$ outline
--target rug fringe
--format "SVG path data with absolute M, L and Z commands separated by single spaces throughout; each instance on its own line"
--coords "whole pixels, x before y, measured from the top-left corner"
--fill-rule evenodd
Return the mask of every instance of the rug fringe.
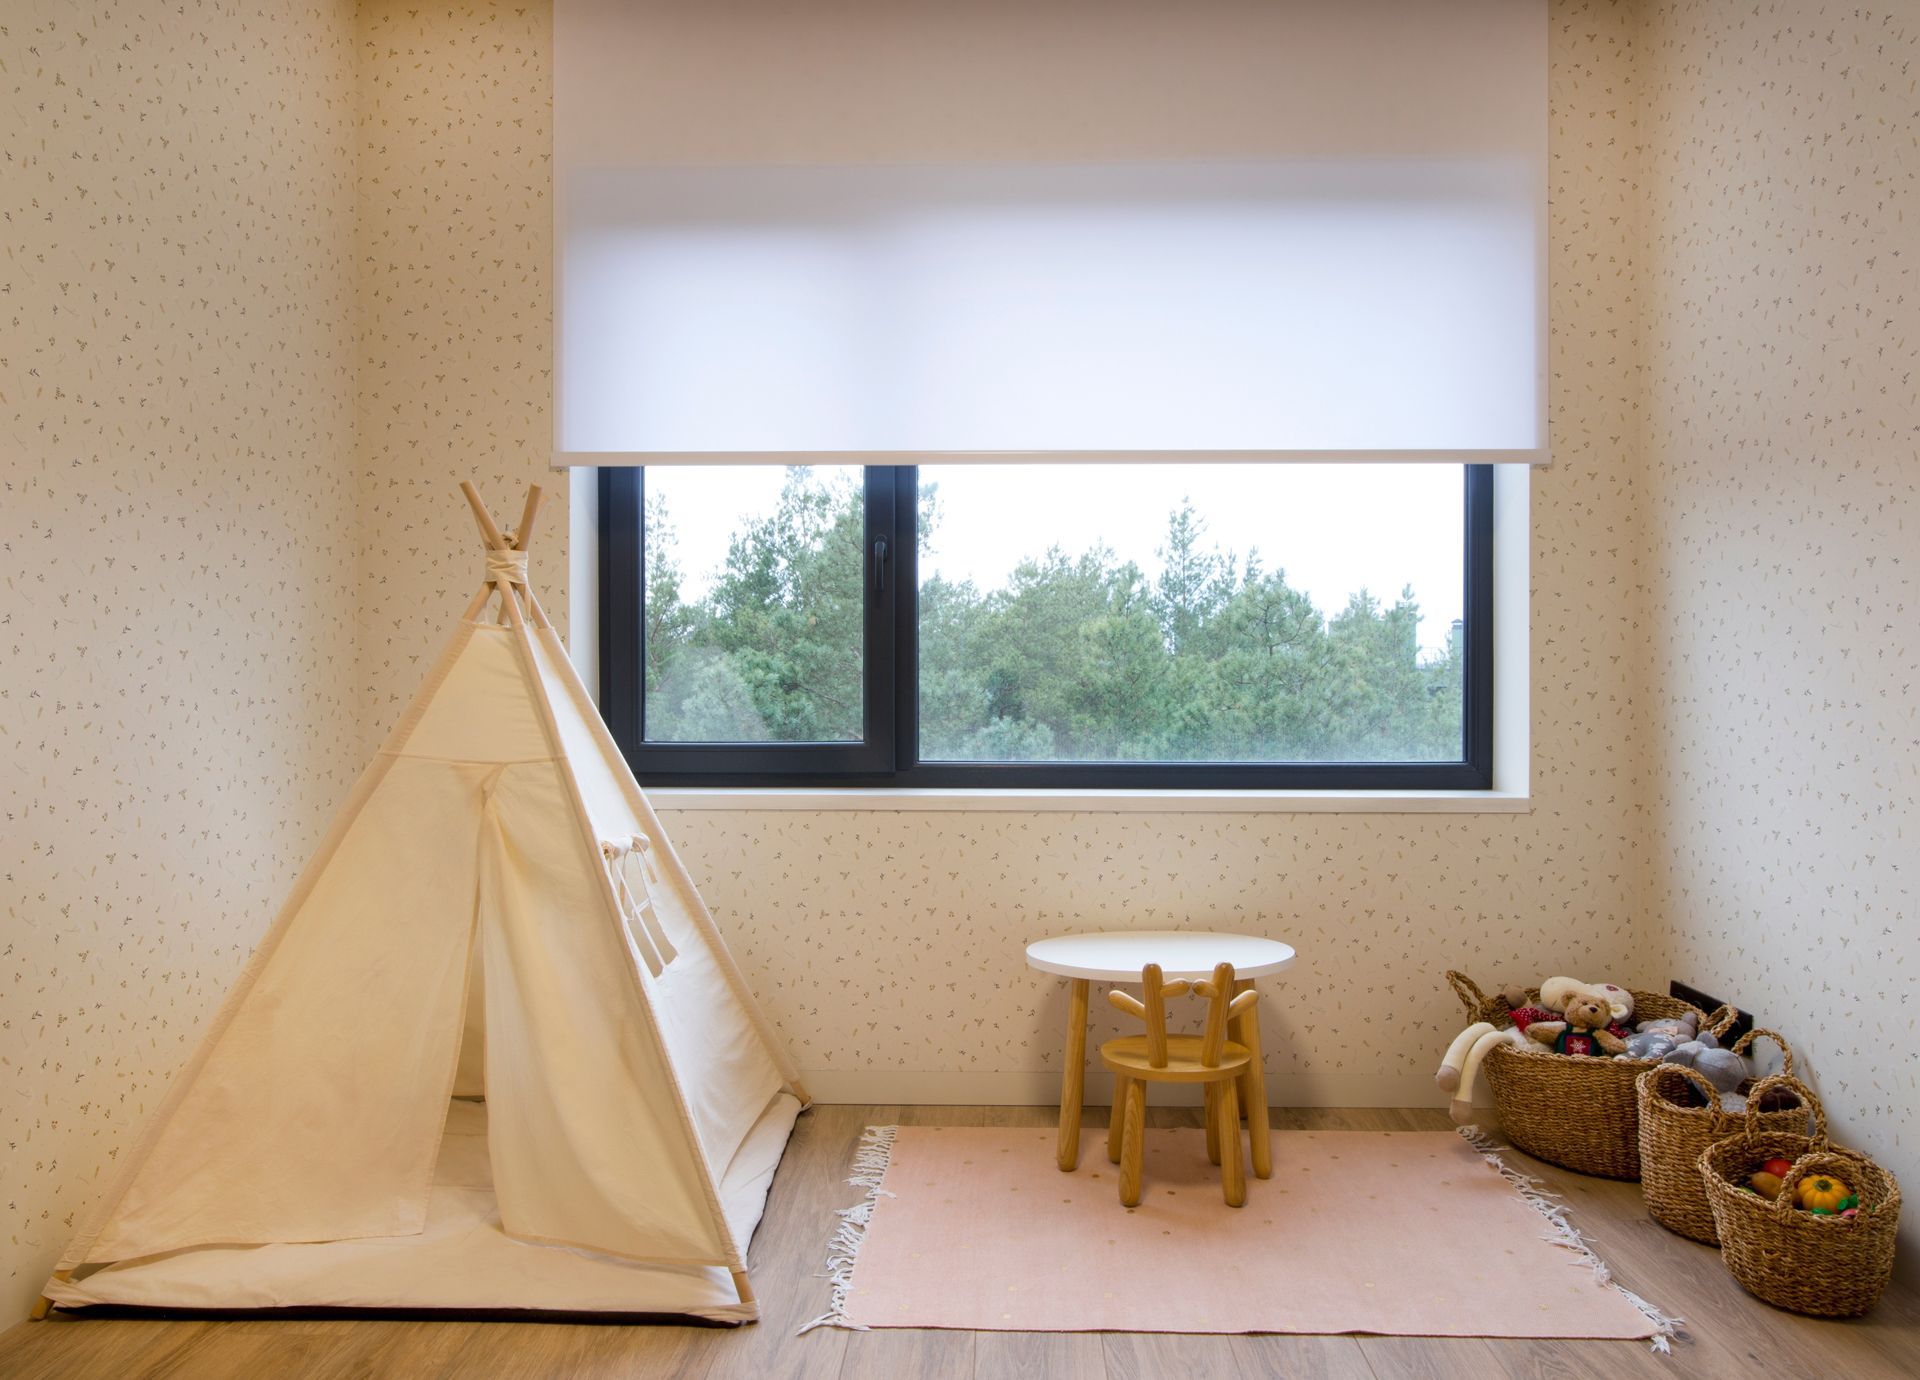
M 890 1125 L 867 1127 L 853 1160 L 853 1171 L 846 1183 L 868 1190 L 862 1200 L 851 1207 L 835 1211 L 841 1222 L 830 1241 L 825 1276 L 830 1282 L 830 1310 L 799 1328 L 796 1337 L 823 1325 L 855 1330 L 869 1330 L 847 1317 L 847 1306 L 854 1268 L 870 1220 L 880 1196 L 894 1197 L 882 1187 L 899 1127 Z
M 1656 1329 L 1649 1342 L 1655 1353 L 1670 1354 L 1673 1339 L 1685 1339 L 1684 1319 L 1666 1314 L 1640 1296 L 1613 1281 L 1608 1267 L 1568 1218 L 1569 1208 L 1536 1177 L 1524 1174 L 1505 1163 L 1498 1152 L 1502 1147 L 1475 1125 L 1458 1126 L 1457 1131 L 1550 1225 L 1544 1239 L 1572 1250 L 1586 1260 L 1599 1284 L 1614 1289 L 1635 1307 Z

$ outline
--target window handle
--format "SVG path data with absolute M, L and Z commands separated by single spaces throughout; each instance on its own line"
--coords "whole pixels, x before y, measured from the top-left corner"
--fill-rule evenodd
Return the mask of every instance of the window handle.
M 883 537 L 875 540 L 872 549 L 874 590 L 876 594 L 884 593 L 886 580 L 886 564 L 890 548 L 887 540 Z

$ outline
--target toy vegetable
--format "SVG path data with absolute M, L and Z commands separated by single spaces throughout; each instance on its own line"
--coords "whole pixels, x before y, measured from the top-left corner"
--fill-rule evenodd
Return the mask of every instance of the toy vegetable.
M 1825 1213 L 1838 1213 L 1853 1195 L 1849 1186 L 1839 1179 L 1824 1175 L 1811 1175 L 1798 1182 L 1796 1193 L 1797 1206 L 1806 1210 Z

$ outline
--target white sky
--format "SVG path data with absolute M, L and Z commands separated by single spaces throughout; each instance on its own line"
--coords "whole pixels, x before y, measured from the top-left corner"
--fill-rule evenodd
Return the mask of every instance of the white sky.
M 921 483 L 938 483 L 938 523 L 930 550 L 921 553 L 922 578 L 937 570 L 952 580 L 971 580 L 982 590 L 1000 587 L 1019 560 L 1058 545 L 1073 557 L 1102 542 L 1141 566 L 1150 580 L 1159 572 L 1168 516 L 1186 496 L 1206 525 L 1203 541 L 1243 556 L 1257 546 L 1265 572 L 1284 567 L 1290 585 L 1306 592 L 1325 615 L 1334 613 L 1362 586 L 1388 604 L 1410 583 L 1423 609 L 1419 642 L 1428 653 L 1440 649 L 1463 606 L 1463 472 L 1456 464 L 1411 464 L 1241 465 L 1069 465 L 1020 467 L 1018 493 L 1009 493 L 1010 470 L 994 465 L 922 466 Z M 785 473 L 779 466 L 648 468 L 646 484 L 667 503 L 689 600 L 706 594 L 724 561 L 728 538 L 744 516 L 773 508 Z

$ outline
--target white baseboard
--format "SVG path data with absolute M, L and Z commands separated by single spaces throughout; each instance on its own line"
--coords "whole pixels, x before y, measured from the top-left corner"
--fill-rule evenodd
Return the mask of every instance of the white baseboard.
M 985 1072 L 874 1070 L 802 1070 L 802 1080 L 815 1101 L 836 1104 L 917 1105 L 1058 1105 L 1061 1089 L 1060 1074 L 1044 1070 Z M 1446 1100 L 1429 1075 L 1395 1073 L 1342 1076 L 1312 1075 L 1269 1075 L 1266 1080 L 1270 1105 L 1285 1107 L 1445 1107 Z M 1111 1105 L 1113 1078 L 1102 1070 L 1088 1071 L 1084 1101 L 1092 1105 Z M 1169 1085 L 1153 1089 L 1153 1101 L 1176 1105 L 1200 1103 L 1200 1086 Z

